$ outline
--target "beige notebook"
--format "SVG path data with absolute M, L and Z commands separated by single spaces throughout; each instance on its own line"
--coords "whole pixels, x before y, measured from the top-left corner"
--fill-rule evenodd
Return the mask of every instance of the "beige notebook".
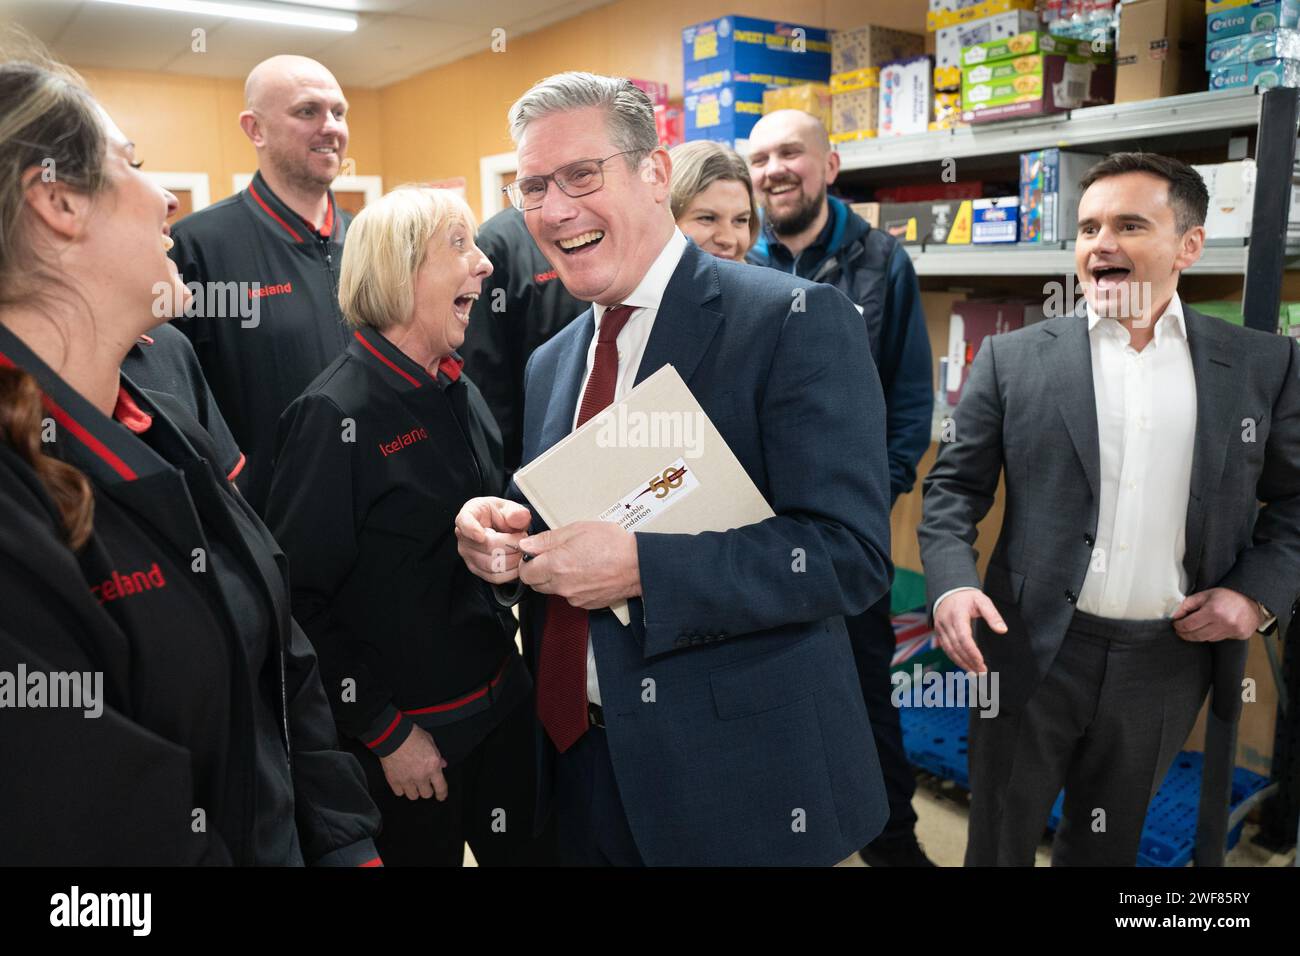
M 775 514 L 673 367 L 667 364 L 635 387 L 629 393 L 514 474 L 514 481 L 538 514 L 552 528 L 583 520 L 612 521 L 629 530 L 687 534 L 727 530 L 755 523 Z M 627 602 L 619 602 L 611 609 L 624 625 L 630 623 Z

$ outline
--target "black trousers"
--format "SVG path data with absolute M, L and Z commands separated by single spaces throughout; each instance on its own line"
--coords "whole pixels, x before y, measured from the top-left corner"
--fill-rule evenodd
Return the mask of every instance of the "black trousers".
M 567 866 L 644 866 L 632 834 L 615 778 L 605 729 L 593 726 L 565 753 L 556 755 L 553 814 L 560 863 Z
M 911 802 L 915 792 L 915 776 L 904 749 L 899 711 L 891 701 L 890 667 L 895 646 L 894 635 L 890 618 L 890 598 L 888 594 L 861 615 L 845 618 L 860 682 L 882 770 L 890 812 L 886 826 L 873 843 L 884 844 L 911 837 L 917 818 Z
M 1052 865 L 1134 866 L 1148 806 L 1192 728 L 1211 681 L 1210 646 L 1181 640 L 1169 621 L 1124 621 L 1104 619 L 1076 611 L 1056 658 L 1023 710 L 986 719 L 971 709 L 969 744 L 971 807 L 966 865 L 1032 865 L 1056 795 L 1065 787 L 1063 815 L 1052 849 Z
M 467 841 L 480 865 L 526 865 L 536 862 L 548 863 L 546 847 L 533 839 L 536 787 L 533 699 L 530 695 L 462 760 L 443 770 L 448 786 L 447 800 L 440 802 L 434 798 L 412 800 L 394 794 L 385 777 L 379 759 L 355 741 L 347 740 L 347 748 L 359 759 L 366 773 L 369 790 L 381 813 L 384 827 L 375 842 L 385 866 L 462 866 Z

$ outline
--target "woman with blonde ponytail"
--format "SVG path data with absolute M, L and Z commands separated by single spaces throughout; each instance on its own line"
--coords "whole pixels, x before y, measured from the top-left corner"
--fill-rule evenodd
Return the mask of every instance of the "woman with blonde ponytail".
M 184 303 L 185 289 L 168 258 L 168 218 L 177 200 L 140 173 L 134 148 L 74 74 L 36 53 L 0 55 L 0 768 L 0 862 L 7 864 L 320 864 L 357 865 L 374 862 L 378 817 L 356 759 L 339 751 L 312 649 L 292 619 L 283 558 L 271 536 L 221 472 L 211 438 L 175 398 L 138 388 L 118 369 L 130 346 L 155 322 L 154 301 Z

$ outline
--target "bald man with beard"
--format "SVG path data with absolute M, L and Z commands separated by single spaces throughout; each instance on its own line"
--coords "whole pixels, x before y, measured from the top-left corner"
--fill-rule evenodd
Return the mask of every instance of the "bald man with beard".
M 255 509 L 262 514 L 269 487 L 279 415 L 345 347 L 349 337 L 337 302 L 338 274 L 349 216 L 338 208 L 329 186 L 338 175 L 348 146 L 347 101 L 334 76 L 322 64 L 301 56 L 279 55 L 260 63 L 248 76 L 239 124 L 257 152 L 258 170 L 246 190 L 186 217 L 172 228 L 172 256 L 186 282 L 200 284 L 189 310 L 173 323 L 191 339 L 213 394 L 248 462 L 236 482 Z

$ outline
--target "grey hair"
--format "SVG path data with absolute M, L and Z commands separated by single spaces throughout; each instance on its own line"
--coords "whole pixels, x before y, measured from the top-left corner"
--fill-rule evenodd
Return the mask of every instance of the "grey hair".
M 536 83 L 513 104 L 508 113 L 510 135 L 517 146 L 529 123 L 551 114 L 586 108 L 601 108 L 607 112 L 610 138 L 620 151 L 630 152 L 625 158 L 633 167 L 646 154 L 654 151 L 659 145 L 652 102 L 647 94 L 626 79 L 605 76 L 586 72 L 572 71 L 550 76 Z

